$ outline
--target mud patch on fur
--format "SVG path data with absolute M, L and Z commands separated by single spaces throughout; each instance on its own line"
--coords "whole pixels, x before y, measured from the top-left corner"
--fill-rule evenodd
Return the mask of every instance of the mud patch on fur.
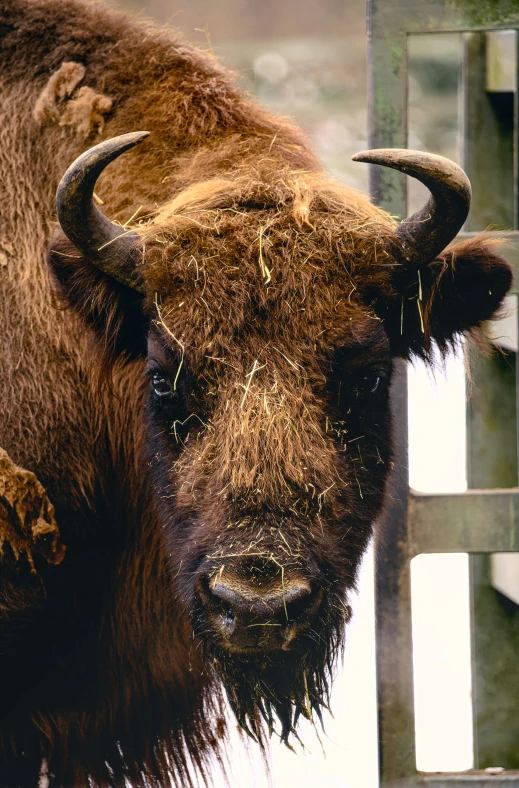
M 58 565 L 64 558 L 66 549 L 61 540 L 53 506 L 46 495 L 45 490 L 34 474 L 14 464 L 5 451 L 0 448 L 0 560 L 3 556 L 5 543 L 9 544 L 14 558 L 18 561 L 23 553 L 27 557 L 32 572 L 36 572 L 34 561 L 34 555 L 41 555 L 49 564 Z
M 14 248 L 11 243 L 0 240 L 0 268 L 7 267 L 9 263 L 10 258 L 12 258 L 14 254 Z
M 62 127 L 70 127 L 77 135 L 86 139 L 95 133 L 101 132 L 104 125 L 105 117 L 112 109 L 112 99 L 87 86 L 78 87 L 85 77 L 85 68 L 82 64 L 73 62 L 64 62 L 60 68 L 51 76 L 36 102 L 33 115 L 36 121 L 42 125 L 46 123 L 56 123 Z

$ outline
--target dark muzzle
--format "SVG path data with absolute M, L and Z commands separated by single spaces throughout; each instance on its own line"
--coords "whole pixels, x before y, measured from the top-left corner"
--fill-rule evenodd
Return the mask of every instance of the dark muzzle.
M 247 566 L 242 563 L 238 568 L 225 568 L 200 578 L 197 587 L 197 593 L 204 610 L 208 625 L 225 647 L 233 651 L 284 650 L 291 649 L 299 634 L 307 628 L 312 617 L 322 601 L 323 593 L 301 570 L 286 572 L 277 571 L 273 574 L 247 570 Z

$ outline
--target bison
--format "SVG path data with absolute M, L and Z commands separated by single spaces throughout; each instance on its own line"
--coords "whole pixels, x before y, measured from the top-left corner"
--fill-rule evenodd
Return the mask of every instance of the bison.
M 400 169 L 425 183 L 432 195 L 423 209 L 400 224 L 360 193 L 331 179 L 314 158 L 301 131 L 255 104 L 211 56 L 188 45 L 173 32 L 81 0 L 1 0 L 0 5 L 0 307 L 2 330 L 0 440 L 0 663 L 3 687 L 0 714 L 0 786 L 36 786 L 43 768 L 52 787 L 146 785 L 189 784 L 225 746 L 224 691 L 241 727 L 262 745 L 270 731 L 289 743 L 300 717 L 320 716 L 350 613 L 347 598 L 383 502 L 391 455 L 389 391 L 393 358 L 430 358 L 434 342 L 444 351 L 463 334 L 478 333 L 498 309 L 512 281 L 510 269 L 485 236 L 449 247 L 469 211 L 470 185 L 460 168 L 440 157 L 408 151 L 374 151 L 357 158 Z

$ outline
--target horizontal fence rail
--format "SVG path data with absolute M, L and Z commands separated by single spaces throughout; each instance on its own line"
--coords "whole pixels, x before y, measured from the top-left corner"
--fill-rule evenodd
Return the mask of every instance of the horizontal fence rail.
M 449 553 L 454 552 L 479 553 L 519 552 L 519 488 L 503 489 L 504 490 L 471 489 L 461 493 L 431 494 L 410 491 L 408 503 L 409 533 L 408 540 L 409 556 L 413 557 L 423 553 Z

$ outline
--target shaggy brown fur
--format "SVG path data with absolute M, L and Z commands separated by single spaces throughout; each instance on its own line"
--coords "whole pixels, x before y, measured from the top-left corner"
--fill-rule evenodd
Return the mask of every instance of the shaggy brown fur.
M 510 284 L 510 270 L 484 238 L 448 250 L 419 273 L 408 269 L 390 248 L 394 221 L 364 196 L 324 176 L 300 131 L 255 105 L 210 56 L 194 50 L 169 32 L 78 0 L 0 0 L 0 247 L 11 250 L 0 270 L 0 316 L 4 331 L 1 379 L 0 446 L 45 484 L 68 554 L 58 567 L 35 557 L 37 576 L 22 562 L 1 568 L 0 667 L 9 680 L 0 711 L 0 786 L 35 786 L 45 758 L 51 786 L 165 785 L 171 772 L 179 785 L 190 784 L 189 761 L 203 773 L 211 752 L 221 752 L 220 678 L 242 726 L 261 739 L 260 716 L 287 739 L 301 713 L 308 716 L 326 702 L 330 670 L 349 614 L 345 600 L 382 503 L 390 455 L 388 395 L 392 355 L 430 355 L 432 339 L 444 348 L 461 333 L 476 329 L 496 311 Z M 53 293 L 44 259 L 58 180 L 77 154 L 100 139 L 139 129 L 151 130 L 151 138 L 108 169 L 96 187 L 107 214 L 123 223 L 133 218 L 146 248 L 140 264 L 147 291 L 145 298 L 108 279 L 59 234 L 51 244 L 50 265 L 60 298 Z M 233 654 L 218 639 L 204 607 L 201 586 L 213 573 L 256 574 L 303 572 L 320 592 L 320 609 L 291 651 Z M 159 399 L 149 382 L 158 371 L 171 385 L 171 395 Z M 98 387 L 108 371 L 111 385 Z

